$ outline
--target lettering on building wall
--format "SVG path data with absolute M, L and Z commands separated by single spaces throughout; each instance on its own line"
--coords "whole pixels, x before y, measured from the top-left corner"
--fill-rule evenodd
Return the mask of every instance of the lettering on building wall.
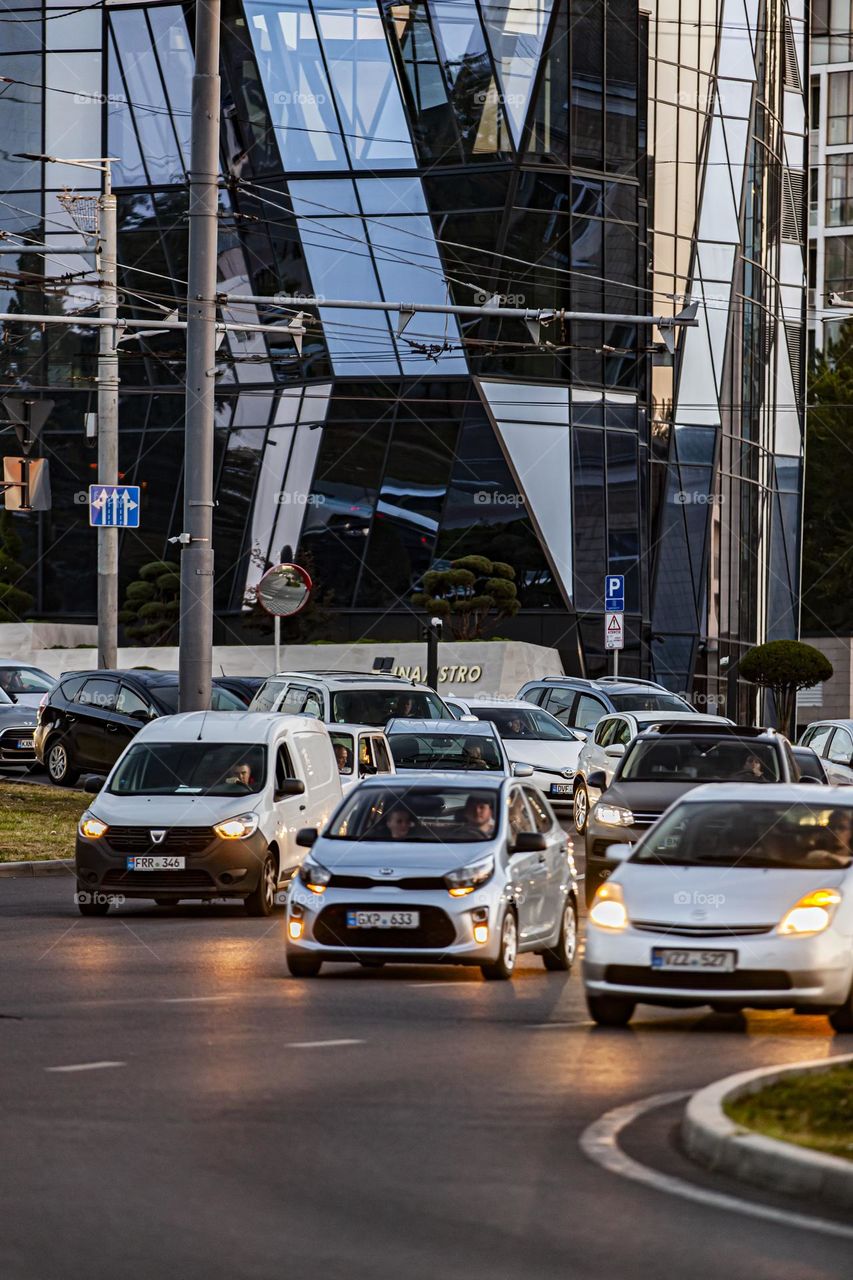
M 482 675 L 482 667 L 478 665 L 452 665 L 439 668 L 439 684 L 452 682 L 459 683 L 474 683 L 480 680 Z M 423 682 L 426 678 L 426 669 L 419 666 L 407 666 L 397 665 L 394 670 L 394 675 L 416 681 Z

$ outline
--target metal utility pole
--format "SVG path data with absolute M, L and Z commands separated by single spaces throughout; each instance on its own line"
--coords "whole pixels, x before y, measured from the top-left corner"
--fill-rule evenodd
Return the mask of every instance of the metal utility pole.
M 189 252 L 186 347 L 186 393 L 184 470 L 184 516 L 181 549 L 180 638 L 179 671 L 180 711 L 204 710 L 210 706 L 212 673 L 213 555 L 212 545 L 214 385 L 218 208 L 220 82 L 219 72 L 220 0 L 196 0 L 195 65 L 192 87 L 191 167 L 189 177 Z
M 108 159 L 104 168 L 104 193 L 100 206 L 100 317 L 108 322 L 101 326 L 99 336 L 97 425 L 98 429 L 98 484 L 115 486 L 118 482 L 118 398 L 119 378 L 116 322 L 117 316 L 117 206 L 111 187 L 111 167 Z M 98 527 L 98 667 L 115 669 L 117 665 L 118 557 L 118 528 Z

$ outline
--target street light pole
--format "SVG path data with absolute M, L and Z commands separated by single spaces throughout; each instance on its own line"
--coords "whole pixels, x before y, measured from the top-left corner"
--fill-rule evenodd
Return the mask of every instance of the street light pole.
M 104 191 L 100 212 L 100 317 L 108 322 L 100 327 L 98 367 L 98 485 L 116 485 L 118 481 L 118 397 L 119 379 L 116 323 L 117 315 L 117 222 L 116 200 L 111 187 L 111 167 L 108 159 L 104 167 Z M 98 527 L 98 668 L 114 669 L 117 665 L 118 559 L 118 528 Z
M 184 515 L 181 548 L 179 691 L 181 711 L 204 710 L 210 706 L 212 677 L 213 552 L 212 547 L 214 388 L 218 206 L 220 82 L 219 72 L 220 0 L 196 0 L 195 66 L 192 87 L 191 167 L 189 177 L 189 254 L 186 347 L 186 393 L 184 470 Z

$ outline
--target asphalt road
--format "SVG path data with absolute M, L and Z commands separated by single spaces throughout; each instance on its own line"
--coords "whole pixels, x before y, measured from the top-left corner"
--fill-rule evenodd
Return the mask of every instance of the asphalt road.
M 578 975 L 547 974 L 538 960 L 525 960 L 513 984 L 484 983 L 475 970 L 329 967 L 314 981 L 286 977 L 281 922 L 249 921 L 238 906 L 126 907 L 102 920 L 82 920 L 75 911 L 71 878 L 0 880 L 0 1205 L 0 1274 L 6 1280 L 121 1280 L 303 1277 L 309 1280 L 561 1280 L 575 1278 L 808 1280 L 849 1274 L 851 1240 L 789 1225 L 783 1218 L 792 1205 L 697 1172 L 678 1152 L 675 1133 L 681 1104 L 655 1108 L 624 1130 L 623 1147 L 637 1162 L 699 1187 L 727 1191 L 744 1203 L 783 1207 L 782 1220 L 770 1221 L 684 1199 L 623 1178 L 590 1161 L 578 1144 L 584 1130 L 612 1108 L 671 1091 L 689 1091 L 732 1071 L 850 1051 L 853 1037 L 832 1037 L 826 1019 L 767 1014 L 739 1018 L 642 1008 L 628 1031 L 597 1030 L 587 1020 Z

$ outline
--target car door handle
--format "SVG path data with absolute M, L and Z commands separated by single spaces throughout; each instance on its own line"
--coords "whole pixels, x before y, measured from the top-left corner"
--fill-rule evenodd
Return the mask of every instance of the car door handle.
M 106 731 L 110 733 L 114 733 L 118 731 L 118 727 L 115 723 L 109 722 L 106 727 Z
M 540 854 L 538 858 L 538 865 L 546 865 L 547 859 L 545 854 Z

